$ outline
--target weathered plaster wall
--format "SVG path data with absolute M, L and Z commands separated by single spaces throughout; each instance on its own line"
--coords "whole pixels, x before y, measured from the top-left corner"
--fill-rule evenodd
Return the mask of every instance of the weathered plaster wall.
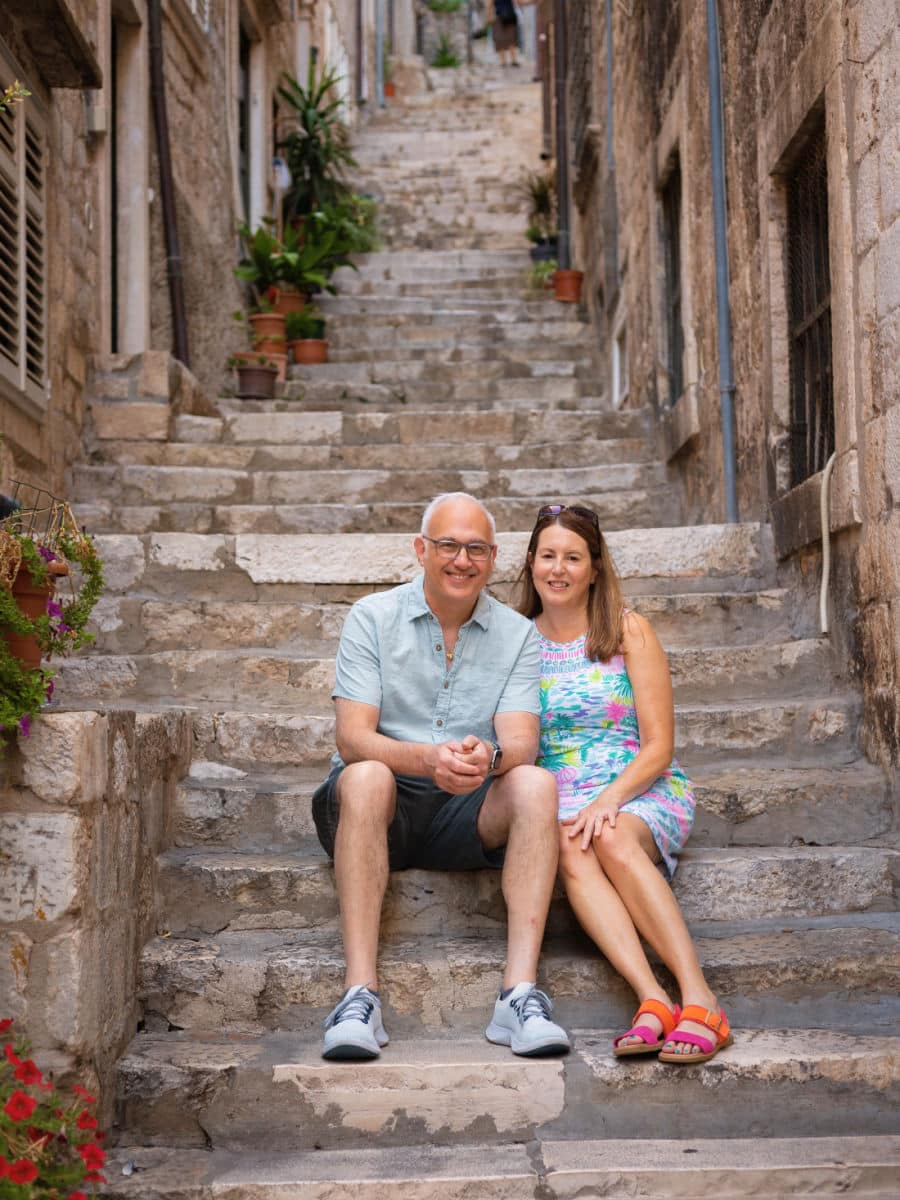
M 186 714 L 61 712 L 44 714 L 0 763 L 0 990 L 4 1016 L 14 1017 L 33 1043 L 35 1061 L 61 1074 L 72 1070 L 83 1083 L 100 1089 L 104 1121 L 110 1120 L 114 1096 L 113 1065 L 135 1031 L 138 1016 L 136 971 L 141 947 L 156 930 L 154 909 L 156 857 L 166 844 L 171 799 L 190 758 L 191 724 Z

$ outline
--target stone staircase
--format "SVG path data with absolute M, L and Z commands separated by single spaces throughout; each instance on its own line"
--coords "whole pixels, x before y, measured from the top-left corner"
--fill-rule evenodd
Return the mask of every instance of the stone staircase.
M 431 1198 L 780 1196 L 797 1194 L 895 1196 L 900 1162 L 900 1037 L 897 1033 L 900 927 L 895 891 L 900 857 L 885 839 L 892 813 L 884 777 L 857 753 L 858 697 L 835 677 L 830 650 L 803 604 L 777 581 L 768 528 L 758 525 L 681 527 L 677 496 L 656 459 L 645 412 L 607 408 L 588 328 L 571 308 L 527 293 L 520 215 L 508 182 L 537 148 L 538 89 L 519 87 L 434 97 L 372 122 L 358 149 L 364 182 L 382 199 L 386 242 L 328 303 L 331 364 L 292 371 L 283 398 L 267 404 L 222 399 L 214 416 L 177 416 L 170 439 L 108 436 L 74 478 L 80 516 L 97 533 L 110 574 L 94 652 L 61 665 L 59 695 L 70 705 L 192 710 L 194 763 L 178 790 L 158 874 L 158 934 L 144 949 L 139 980 L 143 1022 L 119 1068 L 120 1141 L 108 1195 L 172 1200 L 375 1197 Z M 377 1062 L 349 1066 L 320 1060 L 320 1022 L 341 992 L 342 962 L 331 870 L 313 835 L 309 800 L 333 746 L 332 659 L 346 607 L 363 594 L 413 577 L 412 532 L 433 493 L 459 487 L 485 497 L 503 530 L 492 590 L 509 598 L 538 504 L 547 498 L 588 501 L 598 509 L 632 603 L 651 618 L 669 652 L 676 694 L 678 755 L 699 786 L 698 826 L 675 883 L 710 977 L 736 1028 L 736 1045 L 707 1065 L 681 1069 L 613 1060 L 608 1042 L 634 1009 L 625 988 L 578 930 L 561 896 L 553 901 L 541 973 L 576 1044 L 566 1060 L 519 1060 L 481 1037 L 503 964 L 505 920 L 497 873 L 402 873 L 392 876 L 385 907 L 381 972 L 391 1044 Z

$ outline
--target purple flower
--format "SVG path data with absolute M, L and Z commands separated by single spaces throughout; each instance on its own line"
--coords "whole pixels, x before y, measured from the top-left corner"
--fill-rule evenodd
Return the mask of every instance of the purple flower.
M 52 618 L 60 619 L 64 616 L 62 605 L 57 601 L 51 598 L 47 602 L 47 612 Z
M 19 731 L 22 736 L 27 738 L 30 734 L 30 723 L 31 725 L 30 715 L 26 713 L 19 721 L 18 726 Z
M 38 546 L 37 549 L 40 556 L 47 562 L 55 561 L 56 555 L 54 551 L 44 546 Z
M 51 700 L 54 690 L 54 684 L 52 679 L 47 682 L 45 697 L 47 702 Z
M 73 631 L 73 627 L 63 622 L 60 622 L 57 627 L 57 634 L 61 635 L 66 634 Z

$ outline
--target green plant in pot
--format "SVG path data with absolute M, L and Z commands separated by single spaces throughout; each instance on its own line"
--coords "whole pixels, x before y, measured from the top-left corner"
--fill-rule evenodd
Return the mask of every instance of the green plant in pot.
M 238 232 L 243 246 L 244 252 L 234 272 L 236 278 L 250 287 L 255 305 L 259 307 L 268 302 L 271 306 L 271 296 L 280 283 L 276 257 L 282 244 L 276 235 L 274 221 L 267 217 L 254 231 L 244 222 L 238 226 Z
M 440 69 L 460 67 L 460 60 L 453 48 L 449 35 L 445 32 L 440 32 L 438 43 L 430 63 L 431 67 Z
M 516 186 L 517 192 L 528 202 L 528 224 L 525 235 L 532 244 L 530 255 L 533 261 L 544 261 L 557 258 L 557 224 L 556 179 L 553 170 L 527 171 Z
M 344 102 L 335 90 L 342 77 L 333 69 L 325 66 L 320 73 L 311 61 L 305 85 L 287 73 L 283 75 L 277 94 L 286 106 L 287 114 L 282 126 L 286 130 L 278 142 L 292 178 L 292 183 L 284 198 L 284 213 L 286 224 L 309 213 L 324 204 L 334 203 L 351 190 L 346 178 L 347 169 L 357 166 L 350 149 L 349 131 L 342 117 Z
M 240 399 L 273 399 L 275 392 L 275 385 L 280 373 L 280 366 L 272 357 L 253 351 L 243 351 L 231 355 L 227 361 L 228 368 L 234 372 L 236 380 L 236 394 Z
M 52 695 L 54 671 L 43 665 L 41 660 L 69 655 L 95 639 L 85 628 L 104 587 L 103 565 L 91 538 L 79 529 L 66 503 L 39 489 L 16 482 L 14 496 L 21 507 L 0 522 L 0 730 L 28 737 L 31 723 Z M 58 600 L 57 587 L 65 589 Z M 0 756 L 5 747 L 0 739 Z
M 320 311 L 311 305 L 302 312 L 290 314 L 287 319 L 287 336 L 295 362 L 299 365 L 311 365 L 327 362 L 328 343 L 325 339 L 325 321 Z

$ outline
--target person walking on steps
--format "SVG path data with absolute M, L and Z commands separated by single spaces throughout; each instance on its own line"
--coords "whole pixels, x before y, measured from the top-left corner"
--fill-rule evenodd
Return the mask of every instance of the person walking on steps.
M 694 801 L 690 782 L 673 757 L 674 715 L 671 681 L 665 655 L 647 619 L 625 609 L 618 577 L 594 511 L 577 505 L 553 504 L 540 508 L 523 567 L 519 611 L 534 620 L 542 645 L 541 746 L 538 761 L 555 774 L 559 792 L 560 877 L 577 919 L 605 956 L 634 990 L 639 1006 L 629 1031 L 614 1039 L 614 1055 L 620 1058 L 656 1054 L 667 1063 L 686 1064 L 706 1061 L 732 1042 L 728 1021 L 703 975 L 697 953 L 669 883 L 693 822 Z M 650 944 L 677 981 L 683 1008 L 673 1002 L 650 968 L 640 937 Z
M 484 592 L 496 558 L 495 521 L 481 503 L 463 492 L 440 495 L 427 507 L 413 547 L 423 573 L 410 583 L 365 597 L 352 606 L 344 624 L 336 661 L 336 750 L 330 774 L 313 796 L 313 816 L 322 847 L 333 857 L 346 967 L 344 995 L 325 1021 L 323 1056 L 329 1059 L 375 1058 L 389 1040 L 383 1025 L 377 971 L 380 915 L 390 871 L 415 867 L 442 870 L 499 869 L 509 918 L 505 974 L 485 1037 L 525 1056 L 564 1052 L 571 1046 L 566 1032 L 551 1019 L 552 1003 L 536 985 L 539 952 L 557 868 L 556 787 L 552 774 L 533 765 L 538 748 L 540 652 L 532 624 Z
M 491 28 L 494 48 L 498 55 L 501 66 L 518 66 L 518 53 L 519 23 L 513 0 L 490 0 L 487 18 Z

